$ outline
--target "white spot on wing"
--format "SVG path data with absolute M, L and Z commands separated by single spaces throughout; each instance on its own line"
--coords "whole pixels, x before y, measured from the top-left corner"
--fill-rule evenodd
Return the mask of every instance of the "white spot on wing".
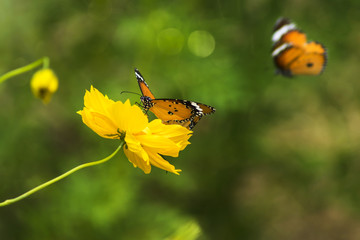
M 193 102 L 191 102 L 191 105 L 194 106 L 196 110 L 202 113 L 203 111 L 199 106 L 197 103 Z
M 278 47 L 275 49 L 274 50 L 272 53 L 272 57 L 276 57 L 277 55 L 288 47 L 292 45 L 288 43 L 283 43 L 285 44 L 282 44 Z
M 279 41 L 283 35 L 290 31 L 291 30 L 296 29 L 296 25 L 294 23 L 290 23 L 290 24 L 283 25 L 282 27 L 275 32 L 273 33 L 272 37 L 272 41 L 275 42 Z
M 141 75 L 137 72 L 135 70 L 135 74 L 137 78 L 142 80 L 143 82 L 144 80 Z

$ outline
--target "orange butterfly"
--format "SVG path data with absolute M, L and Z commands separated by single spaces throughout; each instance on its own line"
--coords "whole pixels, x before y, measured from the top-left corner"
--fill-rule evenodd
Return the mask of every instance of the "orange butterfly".
M 273 45 L 272 52 L 272 57 L 277 68 L 277 72 L 289 77 L 296 75 L 318 75 L 324 71 L 327 60 L 327 55 L 325 47 L 321 44 L 313 41 L 309 42 L 307 41 L 306 34 L 297 29 L 296 25 L 286 18 L 281 18 L 277 20 L 274 28 L 272 38 Z
M 183 126 L 189 129 L 192 129 L 202 117 L 202 116 L 210 114 L 215 112 L 215 108 L 207 105 L 191 101 L 186 100 L 172 99 L 156 99 L 150 90 L 148 86 L 143 77 L 137 69 L 135 69 L 135 75 L 137 79 L 142 95 L 140 99 L 143 105 L 143 108 L 146 113 L 149 110 L 154 113 L 157 117 L 162 120 L 164 124 L 178 124 Z

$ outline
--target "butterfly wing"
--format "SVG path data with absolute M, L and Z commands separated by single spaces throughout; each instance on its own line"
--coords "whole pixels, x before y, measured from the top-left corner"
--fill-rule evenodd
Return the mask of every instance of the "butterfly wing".
M 323 71 L 326 65 L 327 57 L 326 50 L 322 44 L 315 42 L 307 42 L 306 34 L 297 29 L 295 25 L 289 19 L 281 18 L 276 22 L 272 39 L 274 43 L 272 50 L 272 56 L 278 72 L 286 76 L 301 75 L 318 75 Z
M 294 61 L 292 63 L 289 67 L 293 75 L 317 75 L 323 72 L 325 68 L 327 59 L 327 57 L 325 49 L 321 44 L 314 42 L 310 42 L 303 48 L 305 48 L 305 52 L 301 55 Z
M 288 32 L 281 37 L 280 42 L 286 42 L 290 43 L 295 46 L 303 46 L 307 41 L 306 34 L 296 29 L 297 30 L 292 30 Z
M 214 113 L 216 110 L 216 109 L 208 105 L 207 105 L 200 103 L 195 103 L 199 106 L 198 107 L 202 109 L 203 116 L 204 115 L 206 115 Z
M 200 116 L 196 116 L 192 118 L 183 120 L 182 121 L 174 120 L 170 120 L 163 123 L 165 124 L 178 124 L 191 130 L 197 123 L 198 122 L 199 122 L 202 117 L 202 115 L 198 115 Z
M 135 75 L 137 79 L 141 92 L 143 96 L 148 97 L 152 99 L 154 99 L 155 98 L 151 91 L 150 90 L 142 75 L 141 74 L 138 69 L 135 68 Z
M 278 42 L 282 37 L 283 35 L 292 30 L 296 29 L 296 25 L 286 18 L 279 18 L 276 22 L 274 27 L 273 30 L 272 40 L 274 44 L 275 43 Z
M 175 99 L 156 99 L 150 90 L 148 86 L 140 72 L 135 68 L 135 73 L 140 89 L 142 93 L 141 100 L 145 111 L 149 110 L 155 114 L 157 118 L 161 119 L 165 124 L 178 124 L 188 128 L 188 129 L 192 129 L 200 119 L 204 116 L 215 112 L 215 109 L 213 107 L 203 104 L 191 101 Z
M 172 120 L 181 120 L 190 119 L 195 116 L 200 115 L 204 115 L 204 110 L 205 110 L 207 114 L 211 113 L 215 111 L 213 108 L 206 105 L 190 101 L 185 100 L 173 99 L 155 99 L 152 101 L 153 105 L 150 109 L 157 117 L 165 121 Z
M 277 71 L 282 74 L 289 77 L 293 75 L 293 73 L 290 67 L 304 52 L 303 48 L 293 46 L 288 44 L 284 44 L 285 48 L 280 51 L 275 57 L 274 55 L 274 62 L 277 68 Z
M 179 124 L 190 129 L 192 129 L 195 125 L 201 118 L 202 116 L 210 114 L 215 112 L 215 109 L 213 107 L 203 104 L 185 100 L 173 99 L 155 99 L 152 101 L 153 105 L 149 110 L 151 111 L 160 119 L 166 124 Z
M 302 47 L 289 46 L 279 53 L 274 59 L 275 64 L 277 67 L 279 72 L 286 76 L 301 75 L 317 75 L 321 73 L 324 69 L 326 65 L 326 52 L 324 48 L 320 43 L 311 42 Z
M 202 117 L 203 116 L 197 116 L 195 117 L 190 121 L 189 122 L 188 126 L 187 126 L 190 130 L 199 122 Z

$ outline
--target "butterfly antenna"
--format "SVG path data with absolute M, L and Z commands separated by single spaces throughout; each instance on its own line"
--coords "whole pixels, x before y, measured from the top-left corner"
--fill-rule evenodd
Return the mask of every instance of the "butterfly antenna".
M 140 94 L 135 92 L 127 91 L 123 91 L 119 94 L 128 93 L 135 94 L 141 96 L 143 95 Z

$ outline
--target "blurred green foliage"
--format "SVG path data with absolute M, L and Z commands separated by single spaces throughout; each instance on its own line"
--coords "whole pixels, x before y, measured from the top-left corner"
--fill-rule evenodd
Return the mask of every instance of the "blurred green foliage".
M 222 1 L 116 1 L 112 0 L 48 1 L 0 0 L 0 53 L 0 73 L 25 65 L 43 56 L 50 56 L 50 67 L 56 72 L 60 82 L 59 89 L 47 107 L 31 95 L 29 83 L 32 73 L 21 75 L 0 85 L 0 201 L 14 197 L 82 163 L 98 160 L 110 154 L 117 146 L 117 142 L 100 138 L 84 125 L 76 111 L 82 108 L 85 89 L 89 89 L 91 84 L 114 100 L 131 99 L 133 103 L 139 100 L 137 95 L 119 93 L 124 90 L 139 92 L 133 71 L 134 67 L 139 68 L 156 97 L 188 99 L 213 105 L 217 110 L 216 114 L 203 118 L 195 128 L 191 143 L 178 158 L 169 160 L 184 172 L 179 177 L 155 168 L 149 176 L 131 166 L 123 153 L 105 164 L 81 171 L 25 200 L 0 209 L 0 239 L 169 239 L 187 239 L 178 232 L 189 231 L 188 239 L 310 239 L 360 239 L 360 83 L 359 78 L 360 2 L 355 0 L 283 1 L 268 0 Z M 297 77 L 289 79 L 274 74 L 274 67 L 270 56 L 272 27 L 279 16 L 290 17 L 312 39 L 322 43 L 328 48 L 329 62 L 324 74 L 314 77 Z M 215 40 L 215 50 L 208 56 L 196 55 L 189 45 L 189 35 L 195 31 L 204 31 Z

